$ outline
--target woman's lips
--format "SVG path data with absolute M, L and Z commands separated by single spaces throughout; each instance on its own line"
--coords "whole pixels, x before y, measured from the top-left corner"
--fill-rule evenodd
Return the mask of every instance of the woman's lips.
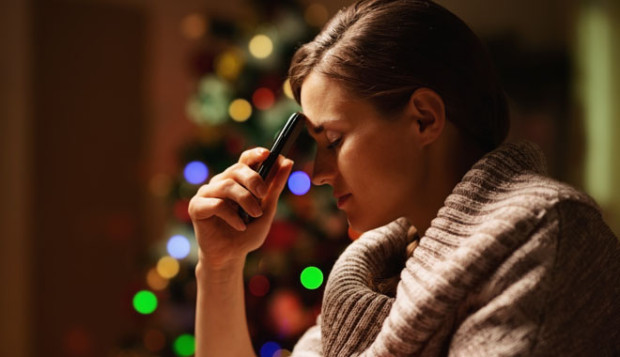
M 350 197 L 352 195 L 350 194 L 346 194 L 338 197 L 337 201 L 337 205 L 339 209 L 342 208 L 342 207 Z

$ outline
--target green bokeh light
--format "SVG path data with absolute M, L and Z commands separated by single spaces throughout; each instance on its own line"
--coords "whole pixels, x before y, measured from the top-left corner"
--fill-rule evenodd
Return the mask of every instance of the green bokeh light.
M 176 339 L 173 346 L 175 353 L 179 356 L 192 356 L 195 352 L 195 339 L 193 335 L 187 334 L 183 334 Z
M 142 290 L 135 294 L 133 301 L 133 305 L 136 310 L 137 311 L 142 314 L 149 314 L 153 312 L 157 307 L 158 302 L 157 301 L 157 297 L 151 292 L 146 290 Z
M 304 269 L 301 274 L 300 279 L 302 284 L 306 289 L 313 290 L 318 288 L 322 285 L 323 281 L 323 275 L 322 271 L 318 268 L 313 266 L 309 266 Z

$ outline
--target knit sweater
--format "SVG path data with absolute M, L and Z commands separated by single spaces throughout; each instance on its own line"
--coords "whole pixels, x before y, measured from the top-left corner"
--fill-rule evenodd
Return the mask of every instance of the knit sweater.
M 505 144 L 476 163 L 448 197 L 401 272 L 395 298 L 373 291 L 369 286 L 367 278 L 384 274 L 385 267 L 406 249 L 409 224 L 404 218 L 365 233 L 345 250 L 332 269 L 325 290 L 321 314 L 316 325 L 305 333 L 292 351 L 295 356 L 620 356 L 620 243 L 603 220 L 596 204 L 585 194 L 545 176 L 545 165 L 540 149 L 529 143 Z

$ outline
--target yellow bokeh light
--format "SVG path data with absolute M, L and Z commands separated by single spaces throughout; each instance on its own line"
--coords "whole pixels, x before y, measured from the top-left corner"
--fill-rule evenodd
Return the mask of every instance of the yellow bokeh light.
M 231 80 L 235 80 L 239 75 L 242 69 L 243 65 L 243 60 L 240 54 L 234 50 L 225 52 L 216 58 L 215 63 L 215 70 L 216 74 L 223 78 Z
M 180 30 L 183 35 L 184 36 L 189 39 L 198 39 L 204 36 L 207 26 L 207 22 L 204 16 L 197 14 L 189 14 L 182 19 L 180 26 Z
M 249 50 L 252 55 L 257 58 L 262 59 L 266 58 L 272 54 L 273 50 L 273 42 L 268 36 L 261 34 L 258 35 L 254 36 L 251 40 L 249 44 Z
M 325 6 L 321 4 L 317 3 L 313 3 L 306 8 L 304 15 L 305 20 L 309 25 L 317 27 L 322 27 L 326 22 L 328 20 L 329 14 Z
M 157 264 L 157 272 L 164 278 L 170 279 L 177 275 L 179 271 L 180 267 L 178 261 L 170 256 L 165 256 L 160 259 Z
M 158 273 L 156 268 L 153 268 L 149 270 L 149 271 L 146 278 L 148 286 L 153 290 L 158 291 L 160 291 L 164 289 L 168 286 L 169 281 L 168 280 L 164 278 Z
M 252 107 L 250 103 L 246 100 L 242 99 L 235 99 L 230 105 L 229 110 L 229 114 L 233 120 L 240 122 L 245 121 L 249 119 L 252 113 Z
M 289 98 L 292 99 L 294 99 L 294 97 L 289 79 L 288 79 L 284 82 L 283 87 L 284 94 Z

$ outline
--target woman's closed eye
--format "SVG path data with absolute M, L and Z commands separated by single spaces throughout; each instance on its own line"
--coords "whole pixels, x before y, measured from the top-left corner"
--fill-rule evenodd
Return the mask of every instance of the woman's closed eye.
M 334 131 L 329 130 L 325 130 L 325 134 L 328 144 L 327 148 L 330 149 L 334 148 L 338 146 L 342 140 L 342 134 Z

